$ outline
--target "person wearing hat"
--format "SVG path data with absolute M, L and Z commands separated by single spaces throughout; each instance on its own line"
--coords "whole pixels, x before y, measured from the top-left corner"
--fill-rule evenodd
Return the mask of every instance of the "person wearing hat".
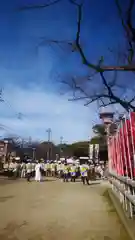
M 84 185 L 86 182 L 88 186 L 89 185 L 89 181 L 88 176 L 89 167 L 87 163 L 84 163 L 86 164 L 82 164 L 80 167 L 81 174 L 81 178 Z
M 61 165 L 61 161 L 58 161 L 57 168 L 57 175 L 60 180 L 61 177 L 61 173 L 62 169 Z
M 57 177 L 58 177 L 58 163 L 55 159 L 54 163 L 54 167 L 55 171 L 54 176 Z
M 73 163 L 70 168 L 71 182 L 75 182 L 76 178 L 76 171 L 77 169 L 74 163 Z
M 31 162 L 32 167 L 32 171 L 31 176 L 34 177 L 35 175 L 35 168 L 36 164 L 34 160 Z
M 32 165 L 31 160 L 27 160 L 26 168 L 27 180 L 29 183 L 32 176 Z
M 50 163 L 51 171 L 51 177 L 55 177 L 55 163 L 52 161 L 51 165 Z
M 68 182 L 68 177 L 69 171 L 69 167 L 67 163 L 68 162 L 65 162 L 64 167 L 64 173 L 63 180 L 64 182 Z
M 50 177 L 51 175 L 51 165 L 49 161 L 47 161 L 47 177 Z

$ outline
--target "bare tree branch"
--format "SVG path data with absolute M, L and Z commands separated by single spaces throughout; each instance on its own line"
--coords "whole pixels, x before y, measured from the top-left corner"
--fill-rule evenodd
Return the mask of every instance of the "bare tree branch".
M 107 106 L 116 104 L 118 104 L 114 101 L 107 103 L 103 102 L 101 98 L 100 100 L 102 104 L 100 104 L 100 107 L 107 107 Z
M 89 61 L 87 57 L 81 43 L 81 27 L 83 16 L 83 11 L 84 3 L 78 3 L 77 0 L 68 0 L 77 10 L 77 25 L 75 35 L 75 41 L 53 40 L 49 40 L 43 39 L 39 45 L 39 46 L 49 43 L 55 44 L 59 46 L 65 44 L 71 47 L 72 52 L 76 52 L 80 55 L 82 63 L 87 66 L 90 70 L 94 71 L 93 75 L 89 76 L 82 77 L 82 80 L 77 77 L 72 77 L 66 81 L 64 78 L 61 82 L 67 85 L 72 89 L 73 93 L 73 99 L 69 99 L 69 101 L 80 100 L 86 100 L 85 106 L 96 101 L 100 101 L 101 106 L 106 106 L 119 103 L 126 111 L 135 110 L 134 102 L 135 98 L 133 95 L 131 100 L 126 100 L 123 96 L 120 91 L 116 91 L 115 87 L 117 87 L 117 90 L 120 89 L 120 84 L 116 82 L 117 78 L 117 72 L 120 71 L 135 72 L 135 63 L 133 62 L 133 58 L 135 54 L 135 46 L 134 48 L 135 40 L 135 29 L 132 22 L 132 15 L 133 9 L 135 2 L 135 0 L 129 0 L 129 2 L 126 13 L 126 19 L 123 15 L 123 11 L 120 4 L 119 5 L 119 0 L 115 0 L 116 5 L 118 9 L 120 20 L 121 18 L 122 25 L 126 34 L 126 41 L 128 44 L 128 52 L 124 53 L 124 57 L 127 58 L 125 64 L 119 64 L 117 61 L 116 65 L 105 65 L 104 61 L 101 56 L 101 60 L 97 60 L 97 64 L 94 64 L 90 59 Z M 23 10 L 47 7 L 53 5 L 57 3 L 62 2 L 62 0 L 55 0 L 43 5 L 30 6 L 22 8 Z M 111 72 L 115 71 L 113 80 L 107 79 L 105 77 L 105 72 Z M 96 91 L 93 86 L 95 82 L 94 76 L 99 73 L 100 78 L 95 80 L 97 81 Z M 91 82 L 91 85 L 87 85 L 87 83 Z M 79 92 L 79 96 L 75 95 Z M 123 88 L 122 90 L 127 90 Z
M 75 50 L 77 50 L 80 54 L 83 64 L 84 64 L 93 69 L 100 71 L 100 69 L 97 69 L 99 68 L 90 62 L 88 60 L 86 57 L 84 52 L 81 46 L 80 41 L 81 28 L 82 16 L 83 8 L 83 4 L 79 4 L 72 0 L 70 0 L 71 4 L 75 5 L 77 8 L 77 29 L 76 33 L 75 46 Z
M 41 4 L 34 5 L 26 6 L 24 6 L 19 8 L 20 11 L 27 10 L 37 9 L 46 8 L 50 6 L 54 5 L 60 2 L 61 1 L 63 0 L 54 0 L 49 3 L 39 5 Z
M 96 98 L 95 95 L 93 99 L 91 96 L 91 100 L 87 101 L 84 105 L 85 106 L 87 106 L 91 104 L 92 103 L 97 102 L 95 101 L 99 100 L 99 99 L 98 95 Z
M 135 64 L 131 64 L 133 65 L 129 65 L 117 66 L 102 66 L 101 70 L 104 71 L 135 71 Z
M 100 75 L 102 79 L 103 83 L 103 84 L 106 88 L 108 92 L 108 94 L 111 98 L 113 95 L 113 93 L 110 86 L 108 85 L 103 73 L 104 72 L 100 72 Z
M 85 100 L 89 98 L 87 97 L 76 97 L 74 98 L 68 99 L 68 101 L 74 101 Z
M 101 102 L 100 107 L 103 106 L 105 107 L 106 106 L 110 105 L 119 104 L 127 111 L 131 110 L 135 110 L 135 106 L 131 104 L 133 102 L 135 97 L 128 101 L 125 99 L 114 94 L 111 87 L 107 82 L 103 73 L 101 71 L 100 75 L 103 83 L 103 87 L 104 85 L 106 90 L 105 93 L 103 89 L 103 91 L 99 90 L 99 94 L 98 92 L 93 92 L 93 90 L 92 89 L 91 93 L 87 92 L 87 88 L 86 90 L 84 84 L 83 85 L 84 88 L 82 88 L 81 84 L 80 86 L 78 80 L 74 78 L 71 78 L 71 81 L 67 80 L 68 81 L 62 81 L 63 83 L 67 85 L 72 89 L 73 93 L 73 98 L 68 100 L 71 101 L 77 101 L 81 100 L 86 101 L 84 104 L 84 106 L 88 106 L 88 105 L 97 101 L 99 101 Z M 78 92 L 82 94 L 82 96 L 76 96 L 75 91 L 76 93 Z
M 83 5 L 77 3 L 72 0 L 69 1 L 73 4 L 76 5 L 77 9 L 78 16 L 77 19 L 77 28 L 75 44 L 76 44 L 76 48 L 79 52 L 82 59 L 83 64 L 87 65 L 89 67 L 94 69 L 99 72 L 108 71 L 115 71 L 113 70 L 120 71 L 135 71 L 135 64 L 131 65 L 115 66 L 101 66 L 103 67 L 96 65 L 95 65 L 88 61 L 88 60 L 85 55 L 80 43 L 81 26 L 82 17 Z M 117 0 L 115 1 L 118 2 Z M 130 0 L 133 1 L 135 0 Z M 124 24 L 123 26 L 125 26 Z
M 135 96 L 128 102 L 131 103 L 135 101 Z
M 78 1 L 73 0 L 69 0 L 70 3 L 74 5 L 77 9 L 77 26 L 76 37 L 75 42 L 71 43 L 72 42 L 66 43 L 71 45 L 72 45 L 72 52 L 76 51 L 79 52 L 80 55 L 82 60 L 82 63 L 92 69 L 93 69 L 98 72 L 111 71 L 135 71 L 135 64 L 122 65 L 120 66 L 116 65 L 101 66 L 98 64 L 96 65 L 92 63 L 92 62 L 88 60 L 85 54 L 80 42 L 81 26 L 83 11 L 83 3 L 80 4 L 76 2 Z M 44 4 L 40 5 L 41 4 L 36 5 L 26 6 L 20 8 L 20 10 L 30 10 L 38 8 L 46 8 L 55 4 L 56 4 L 63 1 L 61 0 L 54 0 L 49 3 Z M 64 41 L 54 40 L 53 40 L 50 42 L 56 44 L 61 44 L 65 43 Z M 121 7 L 120 9 L 118 0 L 115 0 L 119 8 L 119 12 L 121 13 Z M 129 11 L 130 13 L 132 9 L 132 5 L 131 4 Z M 123 25 L 125 28 L 125 25 L 123 21 Z M 131 2 L 135 0 L 130 0 Z M 122 20 L 123 19 L 121 15 L 120 14 Z M 130 22 L 129 27 L 131 24 Z M 127 32 L 127 27 L 126 30 Z
M 126 65 L 120 66 L 116 65 L 118 66 L 104 66 L 96 65 L 90 62 L 87 58 L 81 46 L 80 40 L 81 28 L 82 15 L 83 9 L 83 5 L 81 4 L 79 4 L 72 0 L 69 1 L 77 7 L 77 15 L 78 13 L 77 20 L 77 29 L 76 33 L 75 46 L 76 44 L 75 50 L 77 50 L 80 54 L 83 64 L 84 64 L 89 67 L 97 71 L 97 72 L 112 71 L 135 71 L 135 64 Z M 134 0 L 130 0 L 132 1 Z
M 115 0 L 115 1 L 119 14 L 122 24 L 123 27 L 125 31 L 126 35 L 126 37 L 128 45 L 128 63 L 130 64 L 132 63 L 135 52 L 134 46 L 135 42 L 135 28 L 133 27 L 132 18 L 132 14 L 135 3 L 135 0 L 129 0 L 129 5 L 128 5 L 126 13 L 127 17 L 124 19 L 121 6 L 120 5 L 119 0 Z
M 75 77 L 72 77 L 70 82 L 68 81 L 61 80 L 63 81 L 61 82 L 69 86 L 73 91 L 74 99 L 73 97 L 74 101 L 76 99 L 77 100 L 76 96 L 75 95 L 76 92 L 79 91 L 79 93 L 83 94 L 83 98 L 82 96 L 81 98 L 84 99 L 88 98 L 89 100 L 89 95 L 87 94 L 85 90 L 83 90 L 83 88 L 77 84 Z M 78 99 L 79 101 L 80 99 L 80 97 Z M 71 99 L 70 100 L 71 102 Z
M 130 0 L 129 5 L 127 12 L 127 22 L 126 20 L 127 24 L 127 25 L 132 35 L 131 38 L 131 40 L 135 42 L 135 28 L 133 27 L 132 20 L 132 15 L 133 9 L 135 5 L 135 0 Z

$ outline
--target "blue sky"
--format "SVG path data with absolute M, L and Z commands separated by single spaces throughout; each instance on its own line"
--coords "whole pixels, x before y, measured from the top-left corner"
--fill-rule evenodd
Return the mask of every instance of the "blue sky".
M 81 140 L 87 140 L 92 134 L 92 125 L 98 122 L 98 113 L 95 105 L 84 107 L 82 102 L 69 102 L 68 100 L 72 93 L 67 93 L 61 96 L 61 86 L 56 79 L 57 74 L 64 76 L 64 74 L 82 74 L 88 71 L 81 63 L 79 57 L 71 54 L 67 48 L 64 48 L 64 51 L 56 47 L 52 49 L 47 45 L 36 48 L 43 38 L 52 39 L 73 40 L 76 26 L 76 12 L 74 7 L 65 0 L 60 5 L 56 5 L 47 9 L 40 9 L 29 11 L 18 11 L 18 8 L 25 5 L 34 4 L 45 3 L 45 0 L 6 0 L 1 3 L 0 14 L 0 86 L 3 90 L 3 96 L 6 102 L 0 104 L 0 123 L 5 125 L 8 130 L 24 137 L 32 136 L 33 139 L 47 139 L 46 129 L 49 127 L 52 128 L 52 135 L 53 141 L 58 143 L 61 135 L 63 136 L 65 142 L 71 142 Z M 113 62 L 108 53 L 108 47 L 116 47 L 121 44 L 122 36 L 121 24 L 118 20 L 117 11 L 113 0 L 104 0 L 100 1 L 96 0 L 85 0 L 84 14 L 85 13 L 82 24 L 82 42 L 88 56 L 95 62 L 103 53 L 108 61 Z M 22 121 L 17 118 L 17 112 L 23 113 Z M 1 129 L 1 135 L 6 134 Z

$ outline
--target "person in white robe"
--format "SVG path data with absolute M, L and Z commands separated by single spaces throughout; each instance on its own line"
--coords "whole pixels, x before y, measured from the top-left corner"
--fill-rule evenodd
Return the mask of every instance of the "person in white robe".
M 21 178 L 25 178 L 26 174 L 26 163 L 24 161 L 21 165 Z
M 35 181 L 40 182 L 41 180 L 41 165 L 40 161 L 36 164 L 35 169 Z

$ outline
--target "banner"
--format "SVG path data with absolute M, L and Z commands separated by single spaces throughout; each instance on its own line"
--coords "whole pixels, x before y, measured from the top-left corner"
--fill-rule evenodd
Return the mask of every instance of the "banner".
M 135 112 L 131 112 L 128 116 L 129 117 L 123 116 L 123 117 L 120 122 L 116 133 L 111 136 L 111 139 L 108 140 L 108 148 L 109 158 L 109 162 L 111 162 L 111 167 L 117 174 L 127 176 L 131 179 L 133 179 L 135 176 Z
M 95 152 L 94 150 L 94 155 L 95 159 L 99 159 L 99 144 L 95 144 L 94 148 Z
M 128 169 L 128 175 L 132 180 L 133 178 L 133 172 L 132 159 L 133 151 L 132 153 L 132 148 L 131 135 L 131 131 L 130 120 L 125 118 L 124 126 L 122 127 L 124 127 L 125 137 L 126 151 L 127 155 Z
M 122 158 L 123 170 L 123 174 L 124 176 L 128 176 L 128 164 L 127 157 L 126 146 L 124 133 L 123 122 L 121 119 L 120 124 L 120 130 L 119 131 L 121 143 L 121 152 Z
M 108 160 L 110 164 L 110 170 L 114 169 L 113 170 L 115 169 L 114 155 L 113 148 L 113 138 L 111 139 L 110 137 L 108 140 Z
M 133 177 L 135 177 L 135 112 L 130 112 L 129 118 L 130 122 L 131 138 L 132 152 L 132 159 L 131 157 L 132 167 Z
M 120 136 L 120 132 L 118 132 L 117 141 L 117 154 L 118 164 L 119 168 L 117 169 L 119 169 L 119 173 L 118 174 L 122 176 L 124 175 L 124 167 L 123 163 L 122 148 L 122 142 Z
M 89 159 L 92 160 L 93 160 L 93 144 L 90 144 L 89 147 Z

